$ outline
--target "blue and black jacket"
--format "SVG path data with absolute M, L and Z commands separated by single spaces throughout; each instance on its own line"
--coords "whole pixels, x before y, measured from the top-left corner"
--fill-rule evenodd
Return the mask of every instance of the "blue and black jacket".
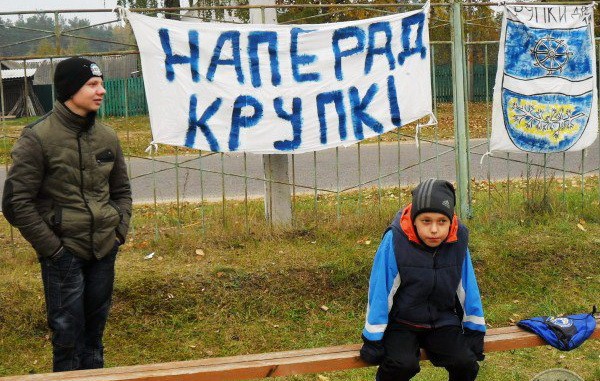
M 454 216 L 448 236 L 444 242 L 432 252 L 424 247 L 417 235 L 410 216 L 411 204 L 396 216 L 384 235 L 375 257 L 370 278 L 366 322 L 363 331 L 364 338 L 371 341 L 381 341 L 390 320 L 419 328 L 433 328 L 454 325 L 475 331 L 486 332 L 485 323 L 480 295 L 468 248 L 468 229 Z

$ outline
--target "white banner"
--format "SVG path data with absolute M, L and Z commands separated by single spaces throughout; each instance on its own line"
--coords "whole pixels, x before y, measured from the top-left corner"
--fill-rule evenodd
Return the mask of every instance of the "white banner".
M 328 24 L 302 25 L 279 25 L 212 23 L 167 20 L 127 12 L 140 50 L 145 89 L 148 102 L 153 142 L 219 152 L 240 151 L 259 153 L 298 153 L 351 144 L 386 132 L 432 114 L 430 59 L 428 26 L 429 8 L 427 4 L 422 10 L 359 21 Z
M 498 66 L 493 102 L 492 129 L 490 151 L 547 153 L 582 150 L 592 144 L 598 134 L 598 99 L 596 81 L 595 49 L 593 23 L 593 4 L 587 5 L 549 5 L 505 6 L 499 51 Z

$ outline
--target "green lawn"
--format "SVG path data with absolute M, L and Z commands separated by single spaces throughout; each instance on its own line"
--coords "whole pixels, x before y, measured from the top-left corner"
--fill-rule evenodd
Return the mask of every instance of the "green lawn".
M 251 201 L 245 210 L 243 202 L 228 201 L 225 209 L 219 204 L 184 204 L 179 211 L 172 205 L 136 206 L 132 233 L 118 258 L 115 299 L 105 338 L 107 367 L 358 343 L 364 315 L 371 262 L 382 233 L 400 203 L 406 201 L 407 190 L 390 189 L 379 198 L 378 192 L 363 193 L 359 215 L 356 193 L 343 196 L 339 221 L 336 217 L 336 197 L 319 198 L 318 215 L 314 214 L 312 198 L 299 198 L 295 205 L 295 229 L 278 232 L 263 223 L 262 201 Z M 561 184 L 554 184 L 547 200 L 549 207 L 543 207 L 538 195 L 527 199 L 519 183 L 511 183 L 510 204 L 507 208 L 506 184 L 475 184 L 475 218 L 466 221 L 471 231 L 471 248 L 489 327 L 503 327 L 525 317 L 589 311 L 600 295 L 599 273 L 600 215 L 597 178 L 589 178 L 582 200 L 579 184 L 569 182 L 563 194 Z M 29 246 L 0 219 L 0 241 L 5 249 L 0 252 L 0 375 L 48 372 L 51 368 L 51 346 L 46 326 L 39 266 Z M 594 340 L 569 353 L 546 347 L 489 354 L 482 365 L 480 380 L 525 381 L 544 369 L 560 367 L 574 370 L 587 380 L 600 379 L 600 341 Z M 374 368 L 320 375 L 331 380 L 372 380 Z M 425 363 L 417 380 L 445 380 L 444 372 Z M 316 375 L 306 375 L 292 380 L 324 380 Z M 154 251 L 153 259 L 143 258 Z

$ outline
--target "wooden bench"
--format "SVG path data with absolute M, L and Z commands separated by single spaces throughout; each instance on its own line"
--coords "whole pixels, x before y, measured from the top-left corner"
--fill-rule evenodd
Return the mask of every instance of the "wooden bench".
M 133 380 L 156 381 L 223 381 L 275 377 L 359 368 L 369 366 L 360 359 L 358 355 L 360 344 L 340 346 L 236 356 L 144 365 L 116 367 L 92 370 L 4 377 L 0 381 L 71 381 L 112 381 Z M 485 353 L 546 345 L 538 336 L 514 326 L 488 330 L 485 340 Z M 600 328 L 589 338 L 600 339 Z M 426 360 L 426 354 L 422 352 L 422 359 Z M 596 321 L 600 325 L 600 318 Z

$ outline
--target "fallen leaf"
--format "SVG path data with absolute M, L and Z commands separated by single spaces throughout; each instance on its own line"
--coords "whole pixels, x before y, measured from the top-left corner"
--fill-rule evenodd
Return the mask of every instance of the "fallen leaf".
M 578 223 L 577 226 L 580 230 L 585 231 L 583 232 L 587 231 L 584 226 L 580 223 Z

